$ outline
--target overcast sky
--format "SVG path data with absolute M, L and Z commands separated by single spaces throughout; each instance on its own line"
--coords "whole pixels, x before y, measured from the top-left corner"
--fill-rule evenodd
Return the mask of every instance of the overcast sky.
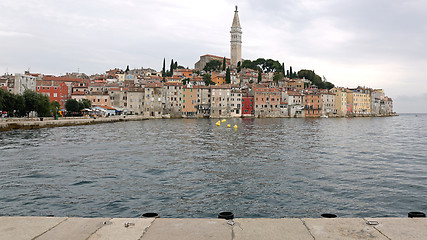
M 393 98 L 395 112 L 427 112 L 427 0 L 290 0 L 286 1 L 272 0 L 257 1 L 253 0 L 217 0 L 213 1 L 171 0 L 61 0 L 0 0 L 0 73 L 21 73 L 28 69 L 32 72 L 58 75 L 78 71 L 88 74 L 101 73 L 116 67 L 123 69 L 128 65 L 132 68 L 148 67 L 161 70 L 164 56 L 168 66 L 172 58 L 181 65 L 192 68 L 201 55 L 210 54 L 229 57 L 230 29 L 234 13 L 234 6 L 238 5 L 243 34 L 242 58 L 253 60 L 260 57 L 275 59 L 285 63 L 286 68 L 292 66 L 294 70 L 311 69 L 337 86 L 350 87 L 364 86 L 384 89 L 387 95 Z

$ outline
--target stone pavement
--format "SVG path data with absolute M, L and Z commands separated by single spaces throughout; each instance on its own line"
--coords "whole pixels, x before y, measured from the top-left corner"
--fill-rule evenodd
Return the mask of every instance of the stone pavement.
M 427 239 L 427 218 L 336 218 L 332 219 L 322 218 L 318 219 L 308 218 L 274 219 L 236 219 L 232 220 L 216 219 L 185 219 L 163 218 L 75 218 L 60 217 L 0 217 L 0 240 L 13 240 L 30 239 L 39 240 L 43 239 L 52 240 L 70 239 L 77 240 L 99 240 L 103 239 L 146 240 L 178 239 L 199 240 L 211 239 L 248 240 L 273 240 L 277 239 L 308 240 L 334 239 L 338 240 L 355 239 L 397 239 L 412 240 Z

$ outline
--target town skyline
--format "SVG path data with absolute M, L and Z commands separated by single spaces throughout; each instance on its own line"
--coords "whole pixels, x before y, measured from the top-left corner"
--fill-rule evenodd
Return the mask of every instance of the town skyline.
M 337 86 L 351 87 L 364 86 L 384 89 L 393 100 L 395 112 L 427 112 L 423 103 L 427 99 L 425 73 L 420 71 L 426 60 L 426 48 L 422 43 L 426 34 L 415 29 L 415 20 L 423 20 L 422 10 L 426 8 L 426 4 L 413 1 L 391 4 L 379 1 L 372 2 L 362 1 L 345 6 L 332 2 L 303 1 L 299 3 L 286 3 L 271 1 L 258 5 L 251 1 L 219 1 L 203 3 L 188 1 L 178 3 L 145 1 L 141 3 L 133 1 L 125 1 L 119 5 L 113 2 L 89 3 L 78 2 L 57 4 L 49 1 L 29 2 L 3 1 L 0 5 L 8 12 L 1 16 L 0 33 L 2 58 L 0 62 L 0 73 L 22 73 L 30 68 L 31 72 L 59 75 L 69 72 L 101 73 L 119 66 L 122 70 L 127 66 L 160 69 L 163 59 L 173 59 L 185 67 L 192 68 L 201 55 L 208 54 L 229 57 L 229 31 L 235 4 L 239 6 L 239 14 L 244 36 L 242 58 L 254 60 L 260 57 L 276 59 L 295 69 L 314 69 L 320 76 L 324 76 Z

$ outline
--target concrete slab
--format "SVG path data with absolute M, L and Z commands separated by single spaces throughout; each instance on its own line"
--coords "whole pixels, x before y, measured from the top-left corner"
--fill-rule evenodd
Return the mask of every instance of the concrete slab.
M 228 225 L 226 220 L 220 219 L 175 219 L 157 218 L 151 225 L 143 236 L 141 240 L 168 240 L 172 239 L 177 240 L 198 240 L 219 239 L 223 240 L 232 239 L 232 227 Z
M 302 219 L 305 223 L 309 230 L 316 240 L 329 239 L 343 240 L 364 239 L 372 239 L 387 240 L 387 238 L 381 234 L 381 233 L 371 226 L 366 224 L 365 220 L 361 219 L 351 218 L 335 218 L 331 219 L 324 218 L 320 219 Z
M 21 240 L 32 239 L 44 233 L 55 226 L 66 220 L 68 218 L 54 217 L 0 217 L 0 240 L 8 240 L 12 239 Z
M 110 220 L 111 224 L 104 226 L 92 235 L 90 237 L 88 240 L 114 240 L 118 239 L 125 240 L 137 240 L 141 238 L 143 234 L 146 230 L 151 224 L 154 220 L 154 218 L 115 218 Z
M 102 223 L 107 222 L 109 225 L 109 218 L 70 218 L 58 225 L 49 231 L 35 239 L 40 240 L 66 240 L 70 239 L 77 240 L 85 240 L 87 239 L 100 228 L 105 225 Z
M 366 218 L 366 220 L 372 221 L 376 221 L 380 224 L 373 226 L 389 238 L 392 239 L 399 239 L 412 240 L 427 239 L 427 218 Z
M 283 240 L 289 239 L 296 240 L 313 240 L 312 236 L 304 225 L 300 219 L 235 219 L 235 224 L 233 228 L 234 239 L 239 240 L 274 240 L 278 239 Z

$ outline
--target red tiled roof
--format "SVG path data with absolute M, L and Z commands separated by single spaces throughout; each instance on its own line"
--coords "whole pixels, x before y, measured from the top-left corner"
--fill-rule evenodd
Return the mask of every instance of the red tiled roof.
M 100 106 L 98 107 L 103 108 L 109 110 L 115 110 L 117 109 L 107 106 Z
M 162 87 L 162 84 L 160 83 L 147 83 L 145 87 L 148 88 L 153 88 Z
M 182 83 L 174 82 L 167 82 L 163 84 L 166 86 L 182 86 Z
M 266 88 L 259 88 L 255 87 L 252 89 L 256 92 L 279 92 L 279 90 L 275 88 L 270 88 L 264 87 Z

